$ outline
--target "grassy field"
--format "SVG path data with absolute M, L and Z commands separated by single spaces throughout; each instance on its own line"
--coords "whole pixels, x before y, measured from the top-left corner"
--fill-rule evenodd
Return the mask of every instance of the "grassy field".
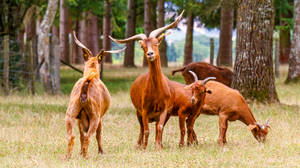
M 16 94 L 6 97 L 0 96 L 0 167 L 300 167 L 300 84 L 284 85 L 284 81 L 287 71 L 287 67 L 281 68 L 281 77 L 276 80 L 276 84 L 281 103 L 268 105 L 252 103 L 250 106 L 256 119 L 261 122 L 270 117 L 270 124 L 272 128 L 269 133 L 267 142 L 263 144 L 258 143 L 244 124 L 238 121 L 229 124 L 229 128 L 227 132 L 227 139 L 228 143 L 223 149 L 217 145 L 218 129 L 218 120 L 217 116 L 200 115 L 196 122 L 195 128 L 200 144 L 196 146 L 179 148 L 179 131 L 178 118 L 174 117 L 170 119 L 165 128 L 163 139 L 164 150 L 156 151 L 154 145 L 154 124 L 151 124 L 149 145 L 146 151 L 135 150 L 135 146 L 139 131 L 139 126 L 135 115 L 135 111 L 131 103 L 128 91 L 132 82 L 136 77 L 148 69 L 128 69 L 116 68 L 105 68 L 104 82 L 112 94 L 111 106 L 103 121 L 103 146 L 105 154 L 98 156 L 96 141 L 94 136 L 89 147 L 89 159 L 83 159 L 79 154 L 79 135 L 77 125 L 75 129 L 76 134 L 75 145 L 72 158 L 68 161 L 64 160 L 67 145 L 64 118 L 70 91 L 74 83 L 81 75 L 66 68 L 62 68 L 62 88 L 65 95 L 51 96 L 42 94 L 34 96 Z M 171 79 L 183 82 L 181 75 L 177 75 Z M 170 69 L 164 69 L 165 74 L 170 74 Z

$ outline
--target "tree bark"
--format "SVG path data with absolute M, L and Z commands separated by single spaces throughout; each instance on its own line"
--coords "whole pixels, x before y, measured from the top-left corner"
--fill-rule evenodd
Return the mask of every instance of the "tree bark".
M 184 52 L 184 61 L 183 65 L 186 65 L 192 62 L 193 60 L 193 29 L 194 21 L 194 17 L 192 13 L 193 12 L 189 12 L 187 16 L 187 27 L 186 36 Z
M 147 37 L 148 37 L 152 30 L 154 30 L 156 26 L 156 11 L 155 13 L 156 5 L 156 1 L 154 0 L 144 0 L 144 30 Z M 144 67 L 149 65 L 148 64 L 147 60 L 144 56 L 143 58 L 143 65 Z
M 9 45 L 9 35 L 5 35 L 4 38 L 3 45 L 4 53 L 4 57 L 3 74 L 3 81 L 4 91 L 5 95 L 8 95 L 9 93 L 9 50 L 10 52 Z
M 86 17 L 86 13 L 85 12 L 81 14 L 82 18 L 79 22 L 78 29 L 79 36 L 78 37 L 82 44 L 85 44 L 83 45 L 88 46 L 87 41 L 87 35 L 88 31 L 87 33 Z M 81 48 L 77 47 L 76 46 L 77 50 L 78 54 L 79 52 L 78 56 L 75 61 L 78 64 L 82 64 L 84 62 L 83 57 L 83 53 Z
M 59 52 L 60 48 L 59 43 L 59 33 L 58 29 L 54 24 L 52 27 L 52 33 L 51 44 L 50 53 L 51 75 L 53 83 L 52 85 L 54 94 L 59 94 L 63 92 L 61 92 L 60 77 L 60 56 Z
M 210 64 L 213 65 L 214 63 L 214 38 L 210 38 Z
M 147 37 L 148 37 L 152 30 L 151 31 L 150 12 L 150 0 L 144 0 L 144 32 Z M 147 60 L 144 56 L 143 58 L 143 65 L 144 67 L 148 65 Z
M 165 0 L 159 0 L 157 1 L 158 11 L 158 16 L 157 27 L 159 28 L 164 26 L 165 24 L 165 13 L 164 4 Z M 167 51 L 167 47 L 165 39 L 161 42 L 161 43 L 159 47 L 160 56 L 161 62 L 162 67 L 168 67 L 168 61 L 166 51 Z
M 98 20 L 97 16 L 93 15 L 90 11 L 88 14 L 88 47 L 91 51 L 93 54 L 97 54 L 99 51 L 99 33 Z
M 220 43 L 217 61 L 217 65 L 232 66 L 232 33 L 233 29 L 234 11 L 234 7 L 233 0 L 225 0 L 222 2 L 221 15 L 220 35 L 220 40 L 219 38 Z
M 136 24 L 136 8 L 135 1 L 133 0 L 128 0 L 127 7 L 127 14 L 126 31 L 126 38 L 130 37 L 134 35 L 135 35 L 136 31 L 135 32 Z M 127 67 L 135 67 L 134 60 L 134 41 L 130 41 L 132 42 L 126 43 L 126 48 L 124 58 L 124 66 Z
M 41 80 L 45 89 L 48 93 L 54 93 L 53 90 L 53 82 L 51 77 L 50 68 L 50 51 L 49 36 L 50 29 L 54 20 L 58 4 L 57 5 L 58 1 L 56 0 L 49 0 L 48 2 L 48 6 L 46 12 L 40 25 L 40 28 L 38 38 L 38 47 L 39 63 L 41 63 L 43 59 L 44 61 L 40 69 Z
M 280 66 L 279 57 L 279 41 L 276 37 L 275 42 L 275 77 L 278 78 L 279 76 L 279 64 Z
M 249 1 L 239 0 L 239 4 L 237 21 L 237 55 L 234 68 L 234 78 L 232 84 L 233 88 L 237 89 L 242 93 L 245 98 L 262 102 L 279 102 L 276 90 L 274 80 L 274 75 L 272 58 L 273 48 L 273 28 L 274 24 L 273 13 L 273 0 L 255 0 Z
M 290 29 L 285 29 L 287 30 L 280 30 L 279 34 L 280 40 L 280 49 L 279 47 L 280 53 L 280 62 L 281 64 L 285 64 L 288 63 L 289 59 L 290 50 L 291 48 L 291 44 L 290 37 L 291 37 L 290 33 Z
M 294 3 L 294 30 L 293 35 L 292 46 L 291 51 L 289 57 L 289 65 L 288 76 L 286 81 L 287 83 L 292 82 L 300 81 L 300 0 L 295 0 Z
M 112 31 L 112 13 L 111 6 L 108 0 L 105 0 L 104 3 L 104 10 L 105 8 L 103 19 L 103 49 L 106 50 L 111 50 L 111 40 L 109 39 L 109 35 L 111 35 Z M 111 54 L 106 54 L 104 58 L 104 61 L 107 63 L 112 63 L 112 58 Z
M 70 63 L 69 47 L 68 42 L 68 13 L 67 9 L 65 5 L 65 0 L 60 0 L 60 26 L 59 30 L 60 48 L 61 58 L 65 61 L 69 63 Z
M 71 37 L 69 40 L 71 41 L 69 41 L 70 51 L 69 49 L 70 53 L 71 61 L 70 63 L 72 64 L 76 64 L 76 61 L 79 56 L 78 47 L 76 44 L 73 36 L 71 32 L 70 34 L 71 34 L 70 38 Z M 75 32 L 78 34 L 76 34 L 78 37 L 79 29 L 79 21 L 77 20 L 76 22 L 75 20 L 73 24 L 75 24 Z
M 291 42 L 290 37 L 291 39 L 290 29 L 288 28 L 284 28 L 286 29 L 280 29 L 279 35 L 280 47 L 280 63 L 283 64 L 287 64 L 289 60 L 289 56 L 291 47 Z M 281 18 L 293 17 L 292 16 L 292 15 L 288 13 L 289 14 L 280 13 L 280 26 L 286 26 L 288 23 Z

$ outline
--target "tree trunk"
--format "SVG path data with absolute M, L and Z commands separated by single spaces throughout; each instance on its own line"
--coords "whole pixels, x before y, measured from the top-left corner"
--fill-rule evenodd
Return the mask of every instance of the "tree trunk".
M 111 40 L 109 39 L 109 35 L 111 35 L 112 31 L 112 13 L 111 6 L 108 0 L 105 0 L 104 3 L 104 10 L 105 8 L 103 19 L 103 49 L 106 50 L 111 50 Z M 106 54 L 104 58 L 104 61 L 107 63 L 112 63 L 112 58 L 111 54 Z
M 295 0 L 294 3 L 294 30 L 293 35 L 292 46 L 291 51 L 289 57 L 289 65 L 288 76 L 286 82 L 293 82 L 300 81 L 300 40 L 300 0 Z
M 59 33 L 60 45 L 60 49 L 61 57 L 65 62 L 70 63 L 69 47 L 68 44 L 68 13 L 67 9 L 65 5 L 65 0 L 60 0 L 60 24 Z
M 187 27 L 186 36 L 184 52 L 184 61 L 183 65 L 186 65 L 192 62 L 193 60 L 193 29 L 194 21 L 194 17 L 192 13 L 193 12 L 189 12 L 187 16 Z
M 88 47 L 91 51 L 93 54 L 97 54 L 99 51 L 99 33 L 98 20 L 97 16 L 93 15 L 90 11 L 88 14 Z
M 78 30 L 80 32 L 76 32 L 80 34 L 79 35 L 78 37 L 82 44 L 85 44 L 83 45 L 88 46 L 87 43 L 87 34 L 86 17 L 86 13 L 82 13 L 81 16 L 82 16 L 82 20 L 79 21 Z M 77 49 L 78 54 L 79 52 L 78 56 L 75 61 L 78 64 L 82 64 L 84 62 L 83 57 L 83 53 L 81 48 L 80 47 L 76 47 Z
M 4 91 L 5 95 L 8 95 L 9 93 L 9 50 L 10 52 L 9 45 L 9 35 L 5 35 L 4 38 L 3 44 L 4 56 L 3 74 L 3 81 Z
M 210 38 L 210 64 L 213 65 L 214 63 L 214 38 Z
M 280 53 L 280 62 L 281 64 L 285 64 L 288 63 L 289 57 L 291 46 L 290 35 L 291 37 L 290 33 L 290 29 L 286 29 L 284 30 L 280 30 L 279 34 L 280 40 L 280 49 L 279 47 Z
M 126 38 L 130 37 L 134 35 L 135 35 L 136 31 L 135 32 L 136 24 L 136 6 L 134 0 L 128 0 L 127 7 L 127 14 L 126 31 Z M 124 58 L 124 66 L 127 67 L 135 67 L 134 60 L 134 41 L 130 41 L 132 42 L 126 43 L 126 48 Z
M 49 36 L 50 29 L 54 20 L 57 8 L 57 0 L 49 0 L 48 2 L 48 6 L 46 12 L 40 25 L 40 29 L 38 37 L 38 47 L 39 63 L 41 63 L 43 59 L 44 60 L 42 65 L 40 69 L 41 80 L 45 89 L 48 93 L 54 93 L 52 85 L 53 83 L 52 79 L 50 75 L 50 51 Z
M 156 26 L 156 16 L 155 9 L 156 6 L 154 2 L 156 1 L 154 0 L 144 0 L 144 30 L 147 37 L 148 37 L 152 30 L 154 30 Z M 148 63 L 146 58 L 144 56 L 143 58 L 143 67 L 148 66 Z
M 70 52 L 71 62 L 69 63 L 74 64 L 76 64 L 76 60 L 79 56 L 78 48 L 76 44 L 73 36 L 71 32 L 70 34 L 71 34 L 69 41 Z M 75 25 L 75 31 L 77 34 L 78 36 L 79 30 L 79 21 L 74 21 L 73 25 L 74 23 Z
M 165 24 L 165 13 L 164 4 L 165 0 L 159 0 L 157 1 L 158 11 L 158 16 L 157 27 L 159 28 L 164 26 Z M 161 61 L 161 65 L 164 67 L 168 67 L 168 61 L 166 52 L 167 50 L 166 46 L 167 47 L 165 39 L 161 42 L 161 43 L 159 47 L 160 57 Z
M 234 13 L 234 9 L 233 0 L 226 0 L 222 2 L 221 15 L 220 35 L 220 40 L 219 38 L 220 43 L 217 61 L 217 65 L 232 66 L 232 35 L 233 27 Z
M 280 29 L 279 35 L 280 47 L 280 63 L 283 64 L 287 64 L 289 60 L 289 56 L 291 47 L 291 42 L 290 37 L 291 39 L 290 29 L 288 28 L 283 28 L 285 29 Z M 280 13 L 280 26 L 286 26 L 288 23 L 281 18 L 290 18 L 293 16 L 289 13 L 285 14 L 284 13 Z
M 279 76 L 279 64 L 280 66 L 279 57 L 279 41 L 277 37 L 275 40 L 275 77 L 278 78 Z
M 249 1 L 239 0 L 238 18 L 237 27 L 237 54 L 234 69 L 234 77 L 232 85 L 234 89 L 238 89 L 246 98 L 263 102 L 279 102 L 274 81 L 274 75 L 272 58 L 273 48 L 273 27 L 274 23 L 273 18 L 273 0 L 267 0 L 263 1 L 259 0 L 255 0 Z
M 59 34 L 58 29 L 57 27 L 53 25 L 52 28 L 52 35 L 51 42 L 50 55 L 51 73 L 53 92 L 55 94 L 59 94 L 61 93 L 60 76 L 60 56 L 59 52 L 60 48 L 59 43 Z

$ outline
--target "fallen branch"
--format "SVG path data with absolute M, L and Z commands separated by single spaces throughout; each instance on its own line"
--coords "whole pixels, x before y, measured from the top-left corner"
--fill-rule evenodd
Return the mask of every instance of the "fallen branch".
M 83 74 L 83 71 L 75 67 L 61 59 L 60 60 L 62 64 L 63 62 L 63 64 L 68 66 L 74 70 L 82 74 Z

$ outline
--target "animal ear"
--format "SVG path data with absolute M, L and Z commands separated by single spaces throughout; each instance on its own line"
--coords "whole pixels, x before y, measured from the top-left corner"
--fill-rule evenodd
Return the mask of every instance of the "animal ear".
M 258 130 L 258 126 L 254 124 L 250 124 L 249 126 L 248 124 L 248 128 L 250 131 L 254 130 Z
M 90 57 L 91 57 L 89 53 L 85 51 L 87 50 L 83 49 L 82 48 L 83 53 L 83 57 L 86 62 Z
M 143 46 L 143 42 L 144 41 L 140 40 L 138 41 L 141 46 L 142 48 Z
M 103 49 L 101 49 L 99 53 L 98 53 L 96 57 L 99 63 L 101 63 L 104 55 L 105 55 L 105 53 Z
M 206 93 L 208 94 L 212 94 L 212 91 L 211 90 L 207 90 Z

